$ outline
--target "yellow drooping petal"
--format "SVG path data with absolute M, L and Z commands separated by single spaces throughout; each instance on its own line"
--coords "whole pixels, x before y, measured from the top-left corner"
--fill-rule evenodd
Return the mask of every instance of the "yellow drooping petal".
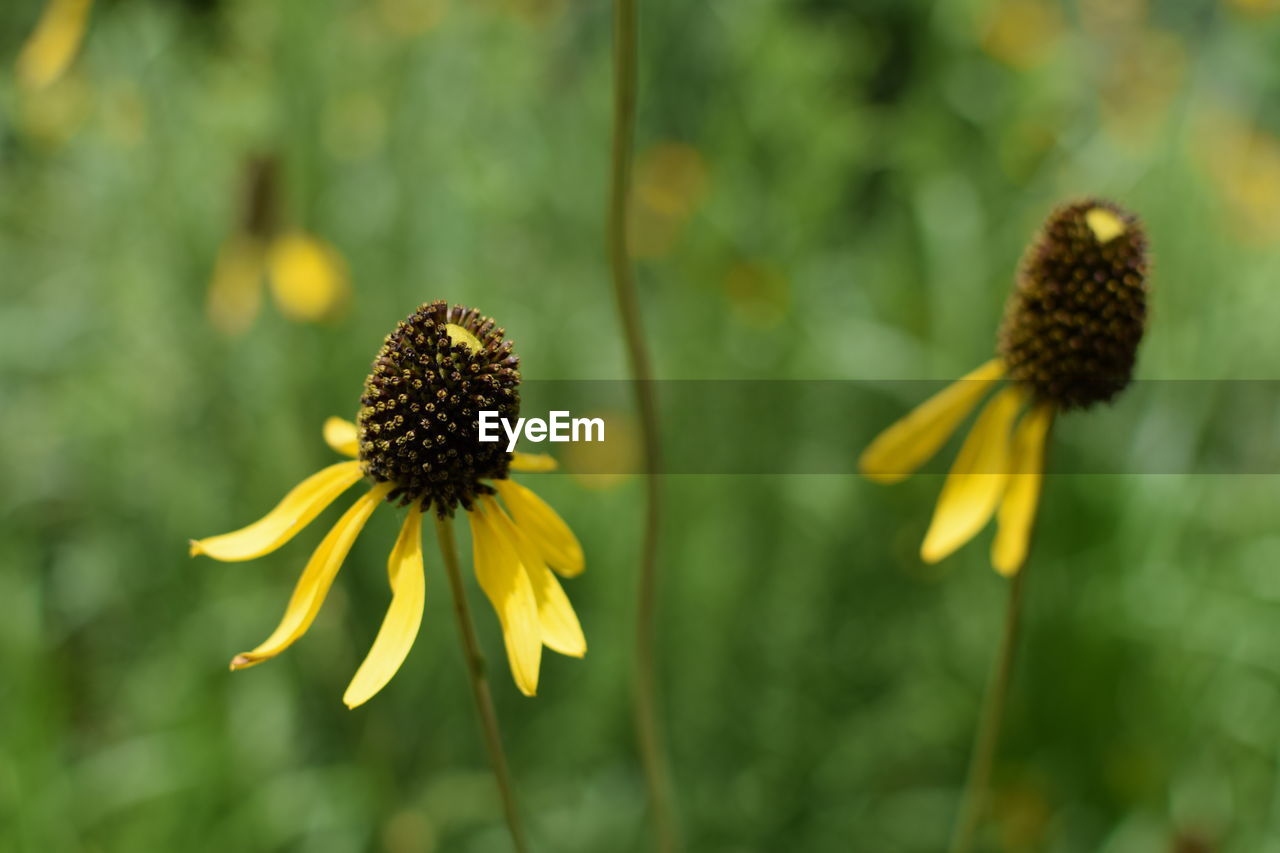
M 485 498 L 484 503 L 485 514 L 512 543 L 529 578 L 536 598 L 543 643 L 554 651 L 573 657 L 583 657 L 586 652 L 586 640 L 575 612 L 567 596 L 536 548 L 492 498 Z
M 306 632 L 318 613 L 328 591 L 354 541 L 372 513 L 394 486 L 390 483 L 382 483 L 375 486 L 348 509 L 328 533 L 314 552 L 296 586 L 280 623 L 267 640 L 251 651 L 236 656 L 231 663 L 231 670 L 243 669 L 271 658 L 282 652 Z
M 336 452 L 354 458 L 358 455 L 358 431 L 355 423 L 336 417 L 328 417 L 323 426 L 323 434 L 325 442 Z
M 883 485 L 902 481 L 935 454 L 994 383 L 1003 376 L 1005 368 L 1000 359 L 993 359 L 936 394 L 878 435 L 864 451 L 859 460 L 859 471 L 867 478 Z
M 1014 431 L 1009 481 L 997 512 L 997 530 L 992 549 L 992 565 L 1002 576 L 1012 576 L 1022 567 L 1027 555 L 1042 483 L 1046 439 L 1054 414 L 1053 406 L 1041 402 L 1031 408 L 1020 420 Z
M 1026 398 L 1026 392 L 1019 386 L 1009 386 L 998 393 L 983 409 L 961 448 L 944 484 L 921 549 L 921 556 L 926 562 L 935 563 L 949 555 L 979 532 L 991 518 L 1008 480 L 1011 426 Z
M 260 520 L 231 533 L 190 541 L 190 556 L 202 554 L 221 561 L 245 561 L 270 553 L 285 544 L 343 492 L 361 478 L 362 474 L 358 461 L 348 461 L 329 466 L 306 479 L 287 494 L 276 507 Z
M 527 696 L 535 696 L 539 675 L 542 644 L 541 629 L 536 600 L 532 586 L 510 542 L 501 534 L 483 511 L 479 509 L 468 513 L 473 543 L 473 556 L 477 580 L 494 608 L 501 623 L 509 664 L 517 687 Z
M 227 240 L 219 251 L 208 293 L 206 311 L 210 322 L 220 331 L 231 335 L 243 333 L 256 317 L 261 305 L 261 279 L 263 267 L 263 248 L 259 241 L 247 235 L 235 235 Z
M 391 680 L 403 663 L 418 633 L 424 611 L 425 587 L 421 534 L 422 514 L 416 507 L 411 507 L 389 559 L 388 572 L 392 580 L 393 596 L 392 601 L 370 651 L 353 678 L 343 697 L 344 702 L 350 709 L 359 706 L 376 694 Z
M 534 454 L 518 452 L 513 452 L 510 464 L 511 470 L 524 473 L 542 473 L 554 471 L 558 466 L 557 460 L 552 456 L 545 454 Z
M 55 82 L 66 70 L 77 53 L 86 29 L 92 0 L 49 0 L 36 28 L 23 46 L 17 60 L 16 72 L 19 83 L 28 91 L 37 91 Z
M 271 288 L 280 309 L 288 318 L 301 322 L 315 322 L 333 314 L 345 303 L 349 292 L 349 281 L 346 263 L 338 252 L 317 238 L 302 232 L 292 232 L 277 238 L 271 245 L 268 259 Z
M 508 479 L 494 481 L 494 485 L 520 529 L 531 541 L 550 567 L 563 576 L 572 578 L 584 570 L 584 557 L 580 544 L 568 526 L 553 509 L 529 489 Z

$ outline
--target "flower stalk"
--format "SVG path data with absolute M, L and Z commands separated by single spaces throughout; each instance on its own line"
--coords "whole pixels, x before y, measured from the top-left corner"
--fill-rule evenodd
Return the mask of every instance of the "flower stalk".
M 526 853 L 529 849 L 515 798 L 515 791 L 491 694 L 485 674 L 485 661 L 478 642 L 463 583 L 451 519 L 436 514 L 437 538 L 451 589 L 455 615 L 466 661 L 466 667 L 477 711 L 502 802 L 505 817 L 515 850 L 519 853 Z
M 982 712 L 977 729 L 967 777 L 949 849 L 951 853 L 969 853 L 973 848 L 977 831 L 987 804 L 991 773 L 1001 734 L 1018 640 L 1026 569 L 1022 568 L 1009 582 L 1009 592 L 1000 644 L 987 689 Z
M 656 676 L 656 603 L 658 587 L 657 551 L 661 512 L 661 461 L 657 407 L 651 363 L 644 340 L 627 236 L 627 216 L 630 197 L 637 96 L 638 0 L 615 0 L 613 25 L 614 45 L 614 102 L 608 223 L 608 249 L 615 299 L 627 350 L 641 426 L 646 490 L 646 509 L 638 589 L 634 682 L 637 735 L 658 850 L 668 853 L 679 848 L 662 728 L 659 721 Z

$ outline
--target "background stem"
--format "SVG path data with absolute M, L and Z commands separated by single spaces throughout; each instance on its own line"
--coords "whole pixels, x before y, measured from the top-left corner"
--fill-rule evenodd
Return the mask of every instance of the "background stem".
M 514 847 L 518 853 L 527 853 L 528 846 L 516 803 L 514 788 L 489 687 L 485 675 L 485 662 L 478 643 L 462 579 L 454 536 L 452 519 L 442 518 L 436 515 L 437 538 L 452 592 L 455 614 L 466 660 L 466 666 L 476 706 Z
M 1010 581 L 1001 642 L 988 686 L 981 718 L 977 730 L 966 783 L 950 846 L 951 853 L 969 853 L 973 847 L 977 829 L 985 809 L 992 767 L 999 741 L 1017 644 L 1026 570 L 1025 565 Z
M 655 829 L 657 849 L 665 852 L 679 849 L 663 735 L 658 717 L 655 666 L 656 602 L 658 583 L 657 548 L 661 508 L 661 467 L 658 419 L 651 364 L 644 342 L 627 239 L 627 223 L 637 96 L 637 0 L 614 0 L 614 104 L 608 227 L 608 249 L 616 304 L 625 339 L 642 430 L 647 504 L 638 588 L 634 684 L 637 735 Z

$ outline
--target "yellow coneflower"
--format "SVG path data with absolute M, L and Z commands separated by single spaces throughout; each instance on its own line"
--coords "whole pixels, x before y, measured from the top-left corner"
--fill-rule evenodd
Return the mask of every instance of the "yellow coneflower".
M 35 29 L 22 48 L 17 59 L 16 73 L 19 84 L 28 91 L 39 91 L 56 82 L 66 71 L 74 59 L 83 40 L 93 0 L 49 0 Z
M 257 315 L 261 301 L 262 279 L 266 278 L 277 305 L 285 316 L 297 322 L 318 322 L 337 312 L 349 297 L 349 276 L 345 261 L 337 251 L 321 239 L 298 228 L 285 225 L 280 209 L 279 163 L 272 157 L 255 157 L 247 162 L 236 226 L 219 251 L 209 289 L 207 308 L 209 319 L 222 331 L 232 335 L 244 331 Z
M 433 511 L 443 534 L 458 506 L 466 512 L 470 525 L 477 579 L 498 615 L 515 684 L 527 696 L 537 692 L 542 647 L 580 658 L 587 648 L 576 614 L 552 570 L 568 578 L 584 570 L 583 553 L 577 539 L 559 515 L 529 489 L 509 479 L 511 471 L 547 471 L 555 467 L 550 457 L 506 452 L 503 443 L 480 443 L 476 425 L 479 410 L 493 410 L 513 421 L 519 411 L 519 364 L 503 329 L 474 310 L 439 301 L 421 306 L 386 338 L 366 382 L 356 423 L 331 418 L 324 426 L 324 438 L 335 451 L 356 458 L 327 467 L 300 483 L 264 518 L 236 532 L 191 542 L 191 552 L 226 561 L 248 560 L 270 553 L 287 542 L 346 490 L 364 478 L 372 485 L 329 530 L 306 566 L 277 628 L 261 645 L 232 658 L 233 671 L 256 665 L 284 651 L 308 630 L 357 535 L 379 503 L 391 502 L 410 507 L 388 563 L 392 600 L 381 629 L 342 699 L 350 707 L 361 705 L 385 686 L 402 664 L 420 627 L 425 593 L 421 530 L 423 512 Z
M 994 387 L 1005 382 L 979 414 L 945 481 L 920 552 L 924 561 L 940 561 L 971 539 L 995 516 L 998 525 L 991 558 L 998 573 L 1012 577 L 999 650 L 975 738 L 969 772 L 950 845 L 950 853 L 967 853 L 972 849 L 999 736 L 1017 638 L 1025 562 L 1039 498 L 1047 436 L 1057 413 L 1110 401 L 1131 379 L 1137 348 L 1145 330 L 1148 264 L 1146 235 L 1136 217 L 1108 201 L 1089 199 L 1054 210 L 1025 255 L 1014 291 L 1006 307 L 995 358 L 931 398 L 877 437 L 861 456 L 860 468 L 867 477 L 886 484 L 901 480 L 918 468 L 944 444 L 963 420 Z
M 1148 264 L 1146 237 L 1138 218 L 1109 202 L 1090 199 L 1056 209 L 1025 254 L 1015 290 L 1008 304 L 998 342 L 998 356 L 949 386 L 879 435 L 860 457 L 860 470 L 870 479 L 886 484 L 903 480 L 935 454 L 977 404 L 999 383 L 1007 382 L 984 407 L 958 453 L 944 484 L 920 553 L 925 562 L 939 562 L 975 536 L 995 516 L 998 525 L 992 552 L 993 567 L 1005 576 L 1014 575 L 1025 561 L 1039 496 L 1046 439 L 1056 413 L 1109 401 L 1129 383 L 1145 325 Z

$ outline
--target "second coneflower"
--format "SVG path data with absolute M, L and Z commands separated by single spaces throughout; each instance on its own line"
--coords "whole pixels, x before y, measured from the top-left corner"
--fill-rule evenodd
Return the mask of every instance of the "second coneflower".
M 235 226 L 219 250 L 207 297 L 207 314 L 214 325 L 230 335 L 245 331 L 258 314 L 264 277 L 280 311 L 294 322 L 318 322 L 339 314 L 349 299 L 350 285 L 346 262 L 338 251 L 318 237 L 288 223 L 283 211 L 280 162 L 273 156 L 251 157 L 244 166 Z
M 974 537 L 995 516 L 998 525 L 991 560 L 999 573 L 1013 576 L 1025 561 L 1039 497 L 1047 435 L 1056 414 L 1109 401 L 1129 383 L 1145 327 L 1148 266 L 1147 239 L 1138 218 L 1110 202 L 1090 199 L 1056 209 L 1027 251 L 998 338 L 998 356 L 940 392 L 879 435 L 860 457 L 860 469 L 866 477 L 881 483 L 894 483 L 910 475 L 943 445 L 973 408 L 1000 382 L 1006 383 L 983 408 L 962 446 L 945 481 L 920 552 L 926 562 L 939 562 Z
M 262 519 L 238 531 L 191 542 L 191 552 L 230 562 L 253 559 L 279 549 L 346 490 L 364 478 L 371 486 L 337 521 L 308 561 L 278 627 L 263 643 L 231 660 L 233 671 L 256 665 L 284 651 L 308 630 L 357 535 L 379 503 L 392 502 L 409 507 L 387 568 L 393 597 L 381 630 L 343 697 L 350 708 L 367 701 L 389 681 L 402 664 L 420 627 L 425 597 L 421 529 L 423 513 L 435 513 L 446 564 L 453 560 L 450 518 L 460 506 L 470 522 L 476 577 L 501 621 L 508 660 L 517 687 L 528 696 L 537 690 L 542 647 L 580 658 L 587 648 L 576 614 L 553 572 L 572 577 L 584 570 L 583 553 L 573 533 L 556 512 L 530 490 L 509 478 L 512 471 L 548 471 L 555 467 L 550 457 L 507 453 L 501 443 L 480 443 L 476 423 L 479 410 L 493 410 L 514 421 L 519 409 L 518 360 L 500 327 L 474 310 L 439 302 L 423 305 L 387 336 L 365 385 L 356 424 L 331 417 L 323 433 L 333 450 L 355 459 L 331 465 L 303 481 Z

